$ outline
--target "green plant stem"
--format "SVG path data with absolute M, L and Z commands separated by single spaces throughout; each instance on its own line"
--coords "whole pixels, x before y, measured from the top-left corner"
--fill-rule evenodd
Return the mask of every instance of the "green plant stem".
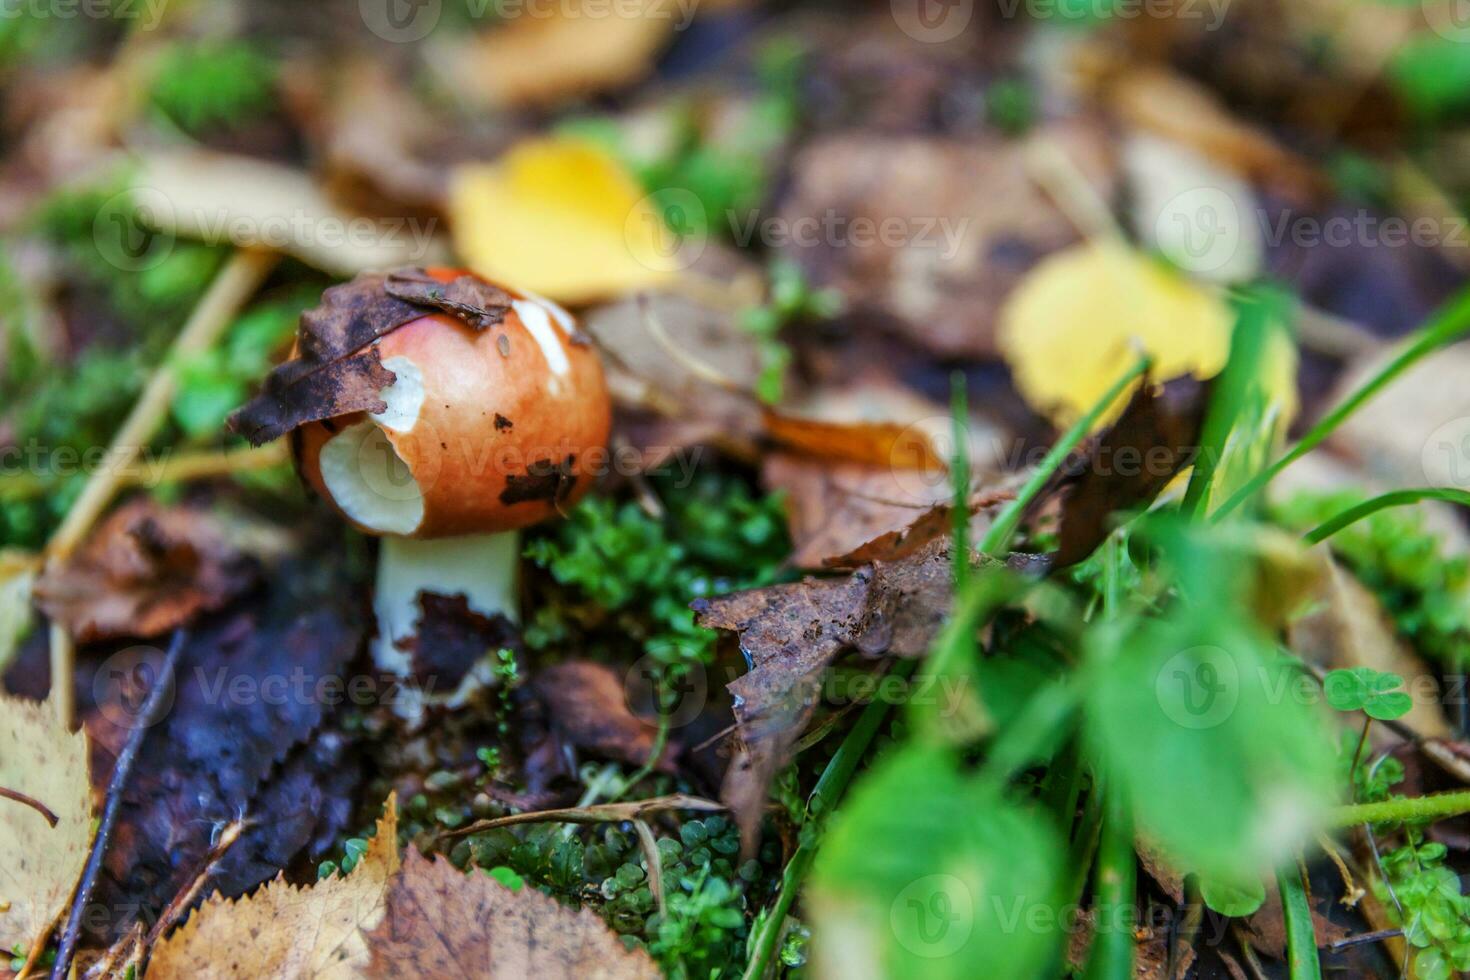
M 970 517 L 969 500 L 971 480 L 967 424 L 968 418 L 968 394 L 963 373 L 956 371 L 951 375 L 951 409 L 954 449 L 950 466 L 952 483 L 952 530 L 953 538 L 952 559 L 955 588 L 957 592 L 963 589 L 969 573 L 969 525 Z
M 1019 714 L 995 740 L 984 765 L 976 777 L 982 784 L 987 784 L 997 793 L 1001 792 L 1015 774 L 1029 764 L 1042 757 L 1071 733 L 1070 722 L 1081 696 L 1080 685 L 1072 678 L 1063 678 L 1043 686 L 1033 694 Z
M 1289 974 L 1290 980 L 1320 980 L 1321 973 L 1303 866 L 1297 861 L 1278 871 L 1277 879 L 1283 907 Z
M 1094 875 L 1093 890 L 1096 925 L 1084 976 L 1085 980 L 1132 980 L 1134 973 L 1135 943 L 1134 937 L 1137 870 L 1131 812 L 1115 786 L 1107 795 L 1104 805 L 1106 810 Z
M 1201 432 L 1201 445 L 1180 510 L 1189 519 L 1197 518 L 1209 497 L 1214 477 L 1237 419 L 1244 413 L 1253 394 L 1259 391 L 1262 366 L 1282 303 L 1279 294 L 1274 289 L 1247 290 L 1236 304 L 1238 311 L 1227 362 L 1211 398 Z
M 1331 827 L 1347 827 L 1366 823 L 1427 822 L 1470 813 L 1470 789 L 1424 796 L 1342 806 L 1334 809 L 1328 819 Z
M 1415 488 L 1388 492 L 1353 506 L 1325 521 L 1304 535 L 1304 540 L 1309 544 L 1316 544 L 1330 537 L 1342 529 L 1383 509 L 1414 504 L 1426 500 L 1436 500 L 1470 507 L 1470 492 L 1449 488 Z
M 1069 428 L 1047 454 L 1011 502 L 1002 511 L 988 530 L 979 548 L 985 554 L 998 555 L 1006 549 L 1019 524 L 1026 509 L 1041 491 L 1070 452 L 1089 434 L 1106 411 L 1131 383 L 1148 372 L 1151 360 L 1144 355 L 1138 359 L 1107 391 L 1089 411 Z
M 1384 387 L 1423 357 L 1470 332 L 1470 289 L 1465 289 L 1439 309 L 1427 325 L 1405 342 L 1387 364 L 1309 430 L 1305 436 L 1277 461 L 1250 479 L 1213 513 L 1212 520 L 1222 519 L 1261 490 L 1281 471 L 1319 445 L 1348 418 Z
M 803 829 L 802 840 L 784 869 L 778 894 L 752 943 L 750 959 L 743 977 L 747 980 L 758 980 L 765 975 L 775 954 L 787 916 L 815 856 L 826 820 L 845 791 L 870 744 L 886 719 L 892 705 L 887 699 L 874 699 L 867 704 L 822 773 L 808 801 L 808 823 Z M 890 674 L 903 680 L 910 675 L 918 662 L 912 659 L 900 660 Z

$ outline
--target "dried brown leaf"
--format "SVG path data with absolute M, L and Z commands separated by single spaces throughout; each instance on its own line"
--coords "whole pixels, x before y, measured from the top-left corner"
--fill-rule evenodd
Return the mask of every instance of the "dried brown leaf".
M 450 314 L 480 330 L 500 322 L 511 300 L 503 290 L 470 276 L 461 276 L 446 284 L 430 279 L 421 269 L 405 268 L 388 273 L 366 273 L 324 292 L 319 306 L 303 314 L 298 331 L 296 356 L 270 372 L 259 395 L 230 418 L 230 427 L 258 446 L 307 423 L 360 411 L 377 412 L 387 408 L 379 393 L 394 382 L 396 376 L 382 365 L 373 342 L 404 324 L 435 311 Z
M 359 977 L 370 961 L 367 935 L 382 922 L 387 911 L 390 884 L 399 869 L 396 798 L 390 797 L 368 848 L 351 873 L 335 875 L 303 889 L 287 883 L 282 875 L 247 897 L 234 901 L 215 895 L 205 902 L 178 931 L 155 947 L 147 975 L 154 978 L 208 978 L 214 980 L 267 976 L 325 978 Z
M 256 559 L 236 549 L 224 524 L 205 510 L 185 507 L 163 508 L 148 497 L 138 497 L 115 512 L 95 531 L 82 550 L 60 565 L 48 569 L 35 584 L 36 603 L 51 618 L 63 624 L 81 643 L 120 637 L 154 637 L 172 630 L 199 614 L 220 609 L 256 583 L 260 569 Z
M 429 860 L 410 847 L 387 895 L 387 914 L 368 938 L 371 957 L 365 976 L 393 980 L 402 977 L 454 977 L 631 980 L 658 980 L 660 972 L 644 950 L 627 950 L 617 936 L 589 909 L 569 909 L 528 886 L 513 891 L 480 870 L 462 873 L 441 857 Z
M 546 668 L 534 676 L 532 687 L 538 699 L 545 705 L 554 734 L 566 743 L 599 756 L 637 765 L 646 764 L 654 748 L 656 728 L 632 712 L 621 676 L 606 665 L 587 661 L 571 661 Z M 670 759 L 676 754 L 676 750 L 665 752 L 660 762 L 660 768 L 672 771 Z

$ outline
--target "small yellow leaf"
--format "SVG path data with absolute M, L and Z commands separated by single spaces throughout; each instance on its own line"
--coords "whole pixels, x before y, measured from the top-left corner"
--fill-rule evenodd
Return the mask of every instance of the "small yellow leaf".
M 389 884 L 400 868 L 396 800 L 391 795 L 369 846 L 351 873 L 334 875 L 306 888 L 295 887 L 279 876 L 253 894 L 234 901 L 215 894 L 202 905 L 181 928 L 154 949 L 148 973 L 151 980 L 174 978 L 230 980 L 264 977 L 350 978 L 360 976 L 370 959 L 366 935 L 379 926 L 385 913 Z
M 88 744 L 83 732 L 72 733 L 60 724 L 53 704 L 0 697 L 0 787 L 26 796 L 46 807 L 58 819 L 55 827 L 33 806 L 0 797 L 0 909 L 0 947 L 32 949 L 44 940 L 67 907 L 88 855 L 92 836 L 91 788 L 88 776 Z
M 1094 404 L 1142 351 L 1154 359 L 1152 376 L 1161 380 L 1190 373 L 1204 379 L 1218 374 L 1228 357 L 1233 318 L 1223 296 L 1124 246 L 1086 243 L 1060 252 L 1041 262 L 1009 296 L 1002 310 L 998 341 L 1022 397 L 1060 427 L 1073 422 Z M 1280 408 L 1284 423 L 1296 413 L 1295 350 L 1284 340 L 1271 352 L 1269 376 L 1262 381 Z M 1121 394 L 1098 424 L 1105 425 L 1118 416 L 1132 391 Z
M 492 164 L 464 166 L 452 176 L 449 208 L 458 252 L 474 270 L 488 278 L 574 305 L 657 285 L 673 273 L 678 243 L 636 180 L 606 151 L 582 141 L 552 138 L 522 142 Z

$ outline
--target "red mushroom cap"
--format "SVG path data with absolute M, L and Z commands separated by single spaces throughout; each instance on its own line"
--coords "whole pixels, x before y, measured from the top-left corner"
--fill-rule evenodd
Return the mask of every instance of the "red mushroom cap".
M 446 537 L 514 530 L 554 516 L 585 493 L 605 459 L 611 411 L 600 359 L 566 312 L 549 301 L 507 288 L 514 301 L 500 324 L 480 331 L 446 314 L 424 315 L 397 328 L 376 342 L 381 361 L 397 378 L 383 393 L 390 409 L 380 414 L 356 413 L 310 424 L 298 429 L 298 463 L 303 479 L 353 523 L 365 532 L 417 538 Z M 446 283 L 469 272 L 436 267 L 427 273 Z

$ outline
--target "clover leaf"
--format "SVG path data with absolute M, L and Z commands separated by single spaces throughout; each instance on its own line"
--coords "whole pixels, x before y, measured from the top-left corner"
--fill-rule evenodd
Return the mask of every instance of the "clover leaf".
M 1396 719 L 1407 713 L 1412 707 L 1412 701 L 1408 694 L 1397 689 L 1404 684 L 1403 678 L 1394 673 L 1380 672 L 1366 666 L 1347 669 L 1332 670 L 1324 680 L 1324 687 L 1329 704 L 1337 710 L 1347 712 L 1361 710 L 1372 719 L 1384 721 Z

